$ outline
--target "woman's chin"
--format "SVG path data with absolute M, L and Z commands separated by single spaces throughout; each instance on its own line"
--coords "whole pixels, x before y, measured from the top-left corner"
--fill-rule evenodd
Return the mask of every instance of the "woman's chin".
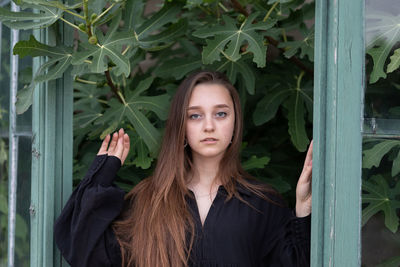
M 204 149 L 196 151 L 192 150 L 193 156 L 205 159 L 214 159 L 221 158 L 225 151 L 225 150 L 210 148 L 206 148 L 208 149 Z

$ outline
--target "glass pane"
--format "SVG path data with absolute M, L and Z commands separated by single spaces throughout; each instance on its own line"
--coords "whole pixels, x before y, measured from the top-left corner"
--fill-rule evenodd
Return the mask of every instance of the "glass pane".
M 400 266 L 400 233 L 399 229 L 400 213 L 400 77 L 399 67 L 400 63 L 400 6 L 397 0 L 365 0 L 366 73 L 364 111 L 363 169 L 362 198 L 363 203 L 362 222 L 362 267 L 377 266 L 396 267 Z
M 16 217 L 15 240 L 14 266 L 30 266 L 30 216 L 29 212 L 31 188 L 31 108 L 28 111 L 21 115 L 17 116 L 16 128 L 17 142 L 17 176 Z M 8 237 L 8 216 L 9 212 L 8 201 L 9 194 L 8 190 L 9 182 L 9 122 L 10 90 L 10 30 L 3 25 L 0 29 L 1 34 L 0 73 L 0 266 L 6 266 L 7 259 Z M 28 58 L 24 58 L 23 60 L 19 60 L 19 83 L 18 88 L 21 89 L 26 82 L 30 81 L 32 60 Z M 26 39 L 29 38 L 28 32 L 19 37 Z
M 399 173 L 400 143 L 400 139 L 382 139 L 364 138 L 363 149 L 363 172 L 362 195 L 362 205 L 363 209 L 362 216 L 362 258 L 363 266 L 369 267 L 376 266 L 385 262 L 393 262 L 389 265 L 382 265 L 387 267 L 391 266 L 396 267 L 400 266 L 400 233 L 399 228 L 400 188 Z
M 400 5 L 398 0 L 366 0 L 365 15 L 365 25 L 366 31 L 365 35 L 366 45 L 366 78 L 365 115 L 366 118 L 390 119 L 400 119 L 400 79 L 399 75 L 400 53 Z

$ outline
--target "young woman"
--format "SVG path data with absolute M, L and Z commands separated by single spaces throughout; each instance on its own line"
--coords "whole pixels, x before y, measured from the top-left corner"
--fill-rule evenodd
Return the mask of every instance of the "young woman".
M 262 266 L 308 266 L 310 249 L 311 180 L 312 164 L 312 145 L 310 146 L 296 190 L 296 207 L 294 213 L 284 207 L 280 198 L 270 187 L 254 180 L 241 167 L 239 154 L 242 137 L 242 117 L 238 94 L 235 89 L 223 75 L 215 72 L 201 71 L 185 79 L 179 87 L 173 100 L 155 170 L 152 176 L 145 179 L 124 196 L 124 192 L 112 184 L 117 172 L 127 157 L 130 147 L 129 136 L 121 129 L 112 135 L 105 138 L 97 155 L 86 176 L 73 193 L 57 221 L 55 227 L 56 242 L 66 260 L 73 266 L 127 266 L 150 267 L 209 266 L 239 266 L 243 267 Z

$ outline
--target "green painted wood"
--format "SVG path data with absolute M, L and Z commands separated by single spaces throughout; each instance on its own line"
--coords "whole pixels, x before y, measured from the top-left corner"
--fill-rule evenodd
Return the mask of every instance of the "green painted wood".
M 31 220 L 30 222 L 31 226 L 31 259 L 30 261 L 32 266 L 39 266 L 43 261 L 42 249 L 43 239 L 43 227 L 42 210 L 46 207 L 43 207 L 42 186 L 44 182 L 44 161 L 43 157 L 45 146 L 45 121 L 44 117 L 45 111 L 45 106 L 43 105 L 44 99 L 44 85 L 36 87 L 33 95 L 32 114 L 32 169 L 31 176 L 32 174 L 31 189 L 31 204 L 30 208 Z M 43 63 L 43 58 L 33 58 L 33 65 L 32 69 L 35 70 Z M 34 34 L 37 39 L 42 41 L 42 42 L 46 40 L 46 35 L 45 31 L 36 32 Z
M 326 122 L 325 119 L 325 111 L 327 80 L 327 53 L 328 35 L 326 35 L 328 23 L 328 13 L 327 6 L 328 4 L 326 0 L 316 1 L 315 14 L 315 30 L 314 85 L 313 140 L 313 177 L 312 186 L 313 190 L 312 203 L 311 254 L 311 267 L 318 267 L 323 266 L 324 235 L 323 234 L 326 227 L 324 219 L 324 192 L 325 181 L 324 177 L 325 163 L 325 145 L 324 147 Z
M 314 110 L 314 130 L 315 150 L 313 162 L 313 204 L 312 227 L 312 247 L 311 252 L 312 266 L 360 266 L 361 190 L 361 146 L 362 142 L 361 127 L 361 108 L 363 88 L 364 59 L 363 22 L 363 0 L 321 0 L 316 2 L 315 77 Z
M 65 73 L 63 78 L 38 86 L 35 90 L 32 108 L 33 154 L 32 158 L 31 231 L 31 266 L 35 267 L 50 266 L 68 266 L 63 264 L 59 252 L 54 243 L 53 232 L 54 222 L 72 191 L 72 149 L 73 145 L 72 130 L 72 105 L 73 101 L 72 92 L 72 79 L 69 73 Z M 36 34 L 36 38 L 41 41 L 53 45 L 63 41 L 51 30 L 42 30 Z M 36 59 L 33 70 L 43 63 L 43 59 Z M 62 29 L 57 32 L 64 34 Z
M 57 106 L 62 107 L 62 112 L 58 112 L 57 119 L 56 134 L 62 138 L 63 142 L 59 144 L 62 149 L 57 150 L 56 157 L 62 165 L 55 169 L 62 179 L 56 179 L 55 193 L 57 197 L 55 200 L 55 216 L 54 221 L 58 216 L 72 193 L 73 161 L 73 82 L 71 74 L 71 68 L 64 73 L 63 78 L 57 80 L 56 89 L 58 97 L 57 100 Z M 57 43 L 65 45 L 72 45 L 73 41 L 71 37 L 73 34 L 72 28 L 64 24 L 61 24 L 59 30 L 62 34 L 60 34 L 60 38 Z M 69 266 L 67 262 L 63 259 L 59 250 L 54 245 L 54 266 Z

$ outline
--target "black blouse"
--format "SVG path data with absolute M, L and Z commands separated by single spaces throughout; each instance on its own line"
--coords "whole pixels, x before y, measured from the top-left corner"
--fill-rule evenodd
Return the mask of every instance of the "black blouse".
M 310 226 L 311 216 L 297 219 L 289 209 L 269 202 L 240 187 L 236 188 L 242 198 L 248 202 L 253 208 L 234 197 L 227 201 L 224 187 L 220 186 L 203 225 L 201 223 L 196 201 L 192 192 L 192 197 L 187 197 L 187 202 L 195 222 L 195 242 L 191 254 L 190 266 L 213 267 L 227 267 L 280 266 L 284 267 L 297 266 L 309 266 L 310 254 Z M 100 155 L 96 157 L 83 180 L 74 191 L 55 224 L 55 240 L 62 254 L 72 267 L 99 266 L 121 266 L 121 259 L 120 248 L 110 224 L 118 217 L 124 206 L 124 191 L 112 184 L 122 162 L 115 156 Z M 281 201 L 273 196 L 268 196 L 275 201 Z

